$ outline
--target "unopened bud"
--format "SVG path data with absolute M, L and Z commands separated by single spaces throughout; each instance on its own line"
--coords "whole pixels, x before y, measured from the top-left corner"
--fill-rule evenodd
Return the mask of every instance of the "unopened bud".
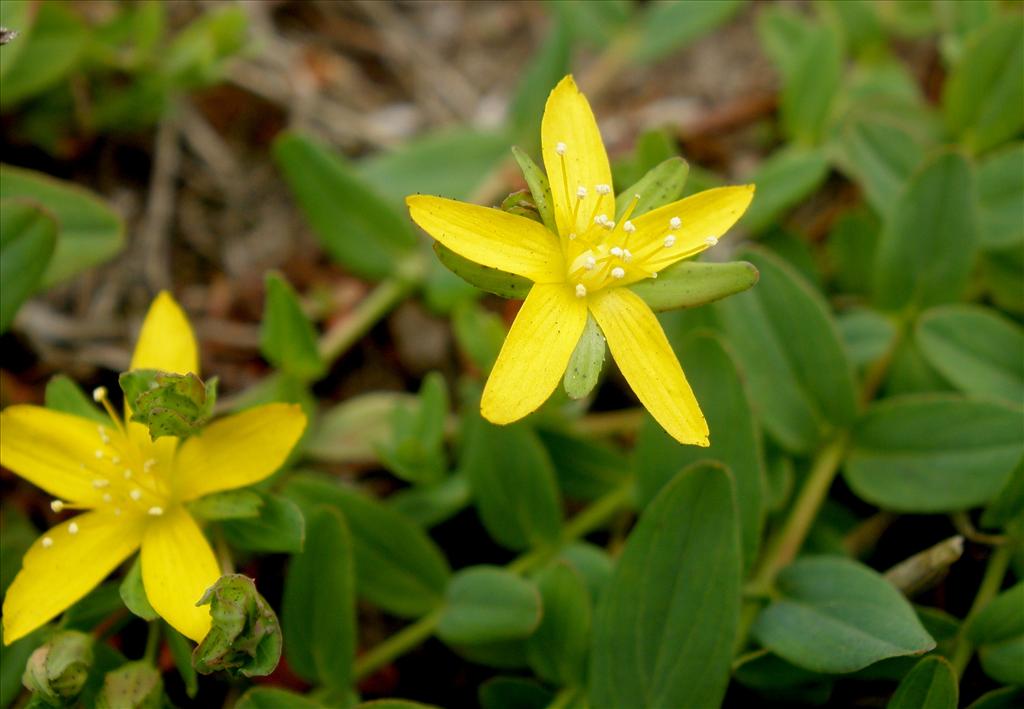
M 43 704 L 50 706 L 63 706 L 72 702 L 81 691 L 86 681 L 93 662 L 93 638 L 89 635 L 76 631 L 64 631 L 54 635 L 49 641 L 35 650 L 29 658 L 22 680 L 25 687 L 34 693 Z
M 145 660 L 128 663 L 106 674 L 102 688 L 96 700 L 96 709 L 162 709 L 164 703 L 162 678 L 160 672 Z
M 197 605 L 210 604 L 211 628 L 202 642 L 193 652 L 192 663 L 197 672 L 207 674 L 220 670 L 247 677 L 268 675 L 277 667 L 282 647 L 282 636 L 277 617 L 272 608 L 258 592 L 252 579 L 240 574 L 224 575 L 204 594 Z

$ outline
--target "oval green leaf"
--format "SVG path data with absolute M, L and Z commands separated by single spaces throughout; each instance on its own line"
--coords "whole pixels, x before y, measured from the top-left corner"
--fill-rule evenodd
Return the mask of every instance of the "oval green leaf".
M 588 590 L 582 575 L 565 562 L 558 562 L 543 570 L 535 579 L 541 595 L 543 610 L 543 618 L 538 628 L 528 639 L 526 645 L 528 662 L 538 677 L 558 686 L 581 686 L 584 680 L 591 628 L 591 604 Z
M 956 709 L 958 705 L 958 679 L 954 670 L 947 660 L 940 656 L 931 656 L 923 659 L 905 676 L 887 705 L 887 709 Z
M 36 291 L 54 252 L 57 241 L 57 222 L 48 212 L 29 202 L 19 199 L 0 199 L 0 334 L 8 329 L 22 303 Z
M 475 566 L 461 571 L 453 577 L 446 593 L 444 608 L 438 626 L 438 636 L 450 645 L 472 645 L 527 638 L 536 630 L 541 619 L 541 599 L 536 585 L 498 567 Z
M 971 640 L 977 645 L 982 667 L 989 676 L 1002 683 L 1014 685 L 1024 685 L 1024 582 L 1019 582 L 993 599 L 966 627 Z
M 260 351 L 271 364 L 302 381 L 312 381 L 322 376 L 326 368 L 318 349 L 316 330 L 303 311 L 297 295 L 288 282 L 280 274 L 270 273 L 265 279 L 266 296 L 260 331 Z

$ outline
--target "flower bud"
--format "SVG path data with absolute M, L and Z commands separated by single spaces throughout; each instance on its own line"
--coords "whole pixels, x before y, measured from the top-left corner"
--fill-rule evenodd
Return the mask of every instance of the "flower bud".
M 125 664 L 105 675 L 103 685 L 96 701 L 96 709 L 163 709 L 163 684 L 160 672 L 146 661 L 136 661 Z
M 35 650 L 29 658 L 22 680 L 24 686 L 35 694 L 36 698 L 46 705 L 58 707 L 71 703 L 81 691 L 87 679 L 93 660 L 93 638 L 89 635 L 76 631 L 64 631 L 56 634 L 46 643 Z
M 202 642 L 193 652 L 192 663 L 197 672 L 207 674 L 220 670 L 247 677 L 269 675 L 279 662 L 282 646 L 282 635 L 276 615 L 271 607 L 256 590 L 253 580 L 241 574 L 223 575 L 204 595 L 196 605 L 210 604 L 212 627 Z

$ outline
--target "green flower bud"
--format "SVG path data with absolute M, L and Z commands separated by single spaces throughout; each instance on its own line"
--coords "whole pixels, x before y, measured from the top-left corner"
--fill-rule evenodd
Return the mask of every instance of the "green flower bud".
M 46 643 L 35 650 L 27 663 L 22 682 L 44 705 L 58 707 L 70 704 L 80 693 L 87 679 L 93 660 L 93 638 L 89 635 L 76 631 L 65 631 L 56 634 Z
M 208 674 L 225 669 L 229 674 L 250 677 L 270 674 L 278 664 L 282 647 L 282 636 L 277 617 L 272 608 L 256 590 L 253 580 L 240 574 L 224 575 L 206 592 L 197 605 L 211 604 L 212 627 L 206 637 L 193 653 L 192 663 L 198 673 Z
M 120 374 L 119 382 L 133 414 L 131 420 L 146 425 L 153 440 L 163 436 L 186 438 L 199 432 L 212 415 L 216 399 L 217 385 L 216 377 L 205 383 L 194 374 L 173 374 L 155 370 L 135 370 Z
M 128 663 L 106 674 L 102 688 L 96 700 L 96 709 L 160 709 L 163 705 L 163 684 L 160 672 L 145 660 Z

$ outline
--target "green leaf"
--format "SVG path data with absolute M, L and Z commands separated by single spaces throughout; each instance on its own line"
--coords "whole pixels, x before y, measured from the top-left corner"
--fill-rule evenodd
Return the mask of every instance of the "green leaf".
M 747 568 L 755 559 L 765 517 L 764 502 L 766 484 L 760 437 L 751 409 L 749 398 L 734 360 L 719 338 L 709 333 L 696 335 L 686 343 L 680 355 L 687 366 L 690 383 L 699 401 L 711 432 L 711 445 L 708 449 L 680 445 L 669 436 L 647 415 L 641 428 L 634 454 L 638 503 L 642 507 L 648 504 L 678 471 L 701 460 L 716 460 L 731 470 L 736 490 L 742 557 Z
M 952 305 L 930 309 L 918 320 L 915 332 L 916 341 L 922 353 L 929 363 L 960 390 L 968 394 L 993 397 L 1016 405 L 1024 400 L 1024 331 L 1020 326 L 991 309 L 972 305 Z
M 716 464 L 700 463 L 679 473 L 644 511 L 626 543 L 611 582 L 601 598 L 595 616 L 589 676 L 589 693 L 592 706 L 704 707 L 720 705 L 728 682 L 733 640 L 739 617 L 741 562 L 733 487 L 727 470 Z
M 379 699 L 360 703 L 354 709 L 440 709 L 434 705 L 425 704 L 418 702 L 400 699 Z
M 530 190 L 535 205 L 543 223 L 553 233 L 557 233 L 553 202 L 549 182 L 545 173 L 528 154 L 513 145 L 512 152 L 514 157 Z
M 994 498 L 984 512 L 981 518 L 981 526 L 988 528 L 1007 528 L 1017 517 L 1024 517 L 1024 459 L 1022 459 L 1003 488 Z
M 527 641 L 527 656 L 531 667 L 539 677 L 559 687 L 583 686 L 589 646 L 591 625 L 591 604 L 587 587 L 582 575 L 565 562 L 559 562 L 548 567 L 539 573 L 535 579 L 542 599 L 543 615 L 540 625 Z
M 519 550 L 550 544 L 558 539 L 562 520 L 560 501 L 551 462 L 536 433 L 523 423 L 496 427 L 477 415 L 467 419 L 460 469 L 469 479 L 477 510 L 485 527 L 492 538 L 504 547 Z
M 586 326 L 571 356 L 564 375 L 563 382 L 564 389 L 571 399 L 582 399 L 591 393 L 597 384 L 603 367 L 607 348 L 605 338 L 595 319 L 588 315 Z
M 758 617 L 752 629 L 753 635 L 761 644 L 793 664 L 820 673 L 851 673 L 886 658 L 922 654 L 936 646 L 905 598 L 881 576 L 857 562 L 836 557 L 812 557 L 799 559 L 780 573 L 776 585 L 778 596 Z
M 178 671 L 186 690 L 186 695 L 191 699 L 195 698 L 198 691 L 198 679 L 197 674 L 191 663 L 192 648 L 188 640 L 164 621 L 161 626 L 161 631 L 173 658 Z
M 749 385 L 755 410 L 765 431 L 789 452 L 809 452 L 828 436 L 831 428 L 848 426 L 855 416 L 855 398 L 851 368 L 829 309 L 819 294 L 784 262 L 763 250 L 751 250 L 740 255 L 751 261 L 761 274 L 758 286 L 745 293 L 715 304 L 715 311 L 723 323 L 728 339 Z
M 441 263 L 453 273 L 477 288 L 505 298 L 518 299 L 525 299 L 533 283 L 527 279 L 521 276 L 504 272 L 497 269 L 481 265 L 457 254 L 436 241 L 433 246 L 434 251 Z
M 309 475 L 297 475 L 288 482 L 286 493 L 306 508 L 326 503 L 341 511 L 352 533 L 358 594 L 368 602 L 399 617 L 419 617 L 440 605 L 450 574 L 448 564 L 438 548 L 420 528 L 397 512 L 350 488 Z
M 883 231 L 877 254 L 875 292 L 877 302 L 881 307 L 895 310 L 913 304 L 925 306 L 958 300 L 966 285 L 976 251 L 976 231 L 974 183 L 970 167 L 962 155 L 954 152 L 940 152 L 926 162 L 912 179 L 894 207 Z
M 1024 688 L 1020 687 L 1004 687 L 986 693 L 969 705 L 968 709 L 1018 709 L 1024 702 Z
M 392 437 L 378 446 L 381 459 L 387 469 L 397 476 L 412 483 L 423 484 L 439 482 L 444 477 L 448 463 L 444 446 L 445 425 L 448 418 L 449 408 L 447 384 L 439 372 L 430 372 L 423 380 L 416 405 L 407 407 L 399 406 L 393 413 L 393 424 Z
M 741 224 L 754 232 L 760 232 L 772 225 L 787 211 L 803 201 L 820 187 L 827 177 L 829 169 L 828 162 L 822 150 L 790 145 L 774 153 L 760 164 L 749 180 L 756 185 L 755 198 L 741 220 Z
M 33 4 L 28 0 L 8 0 L 0 4 L 0 26 L 18 33 L 17 37 L 3 48 L 3 60 L 0 64 L 0 78 L 4 77 L 12 66 L 16 65 L 17 56 L 23 51 L 27 44 L 24 40 L 26 33 L 30 32 L 35 18 Z M 0 706 L 6 706 L 7 701 L 0 701 Z
M 20 30 L 21 34 L 12 45 L 4 46 L 3 51 L 15 44 L 23 44 L 11 58 L 4 56 L 5 67 L 2 74 L 4 83 L 0 103 L 6 108 L 32 97 L 61 82 L 76 66 L 88 39 L 88 30 L 78 16 L 63 3 L 47 2 L 38 5 L 34 22 Z
M 624 484 L 628 478 L 629 464 L 625 456 L 615 448 L 591 436 L 577 435 L 565 430 L 541 429 L 538 433 L 550 457 L 558 482 L 558 487 L 567 497 L 579 500 L 593 500 Z
M 387 499 L 388 505 L 412 521 L 424 528 L 429 528 L 449 519 L 469 505 L 472 498 L 468 481 L 464 475 L 457 473 L 438 483 L 412 486 L 396 492 Z
M 228 574 L 220 577 L 204 594 L 196 606 L 210 605 L 211 628 L 192 654 L 192 665 L 199 674 L 211 674 L 218 671 L 226 671 L 232 677 L 255 677 L 270 675 L 277 666 L 281 655 L 283 639 L 278 619 L 273 609 L 256 589 L 253 579 L 240 574 Z
M 310 515 L 307 542 L 302 552 L 292 557 L 286 576 L 282 610 L 286 654 L 290 667 L 307 680 L 320 683 L 332 689 L 347 690 L 351 684 L 356 638 L 354 544 L 345 520 L 337 510 L 319 506 Z
M 153 621 L 159 616 L 149 603 L 143 583 L 141 568 L 141 556 L 135 560 L 119 586 L 119 594 L 126 607 L 135 615 L 147 621 Z
M 574 45 L 581 44 L 595 48 L 602 48 L 613 40 L 633 15 L 636 6 L 629 0 L 612 0 L 596 3 L 585 0 L 563 0 L 547 5 L 550 10 L 571 33 Z
M 967 633 L 973 643 L 978 646 L 978 652 L 984 672 L 998 682 L 1014 685 L 1024 685 L 1024 582 L 1020 582 L 992 599 L 967 626 Z
M 235 705 L 235 709 L 327 709 L 324 705 L 300 694 L 274 687 L 252 687 L 241 696 Z
M 959 696 L 957 675 L 947 660 L 940 656 L 930 656 L 923 659 L 905 676 L 888 704 L 886 709 L 957 709 Z
M 805 46 L 817 28 L 814 23 L 805 16 L 786 6 L 772 5 L 764 8 L 758 15 L 757 28 L 760 41 L 765 52 L 775 64 L 784 80 L 790 79 L 798 68 L 801 48 Z
M 680 199 L 684 190 L 689 172 L 689 164 L 678 156 L 664 160 L 650 169 L 636 182 L 627 188 L 622 190 L 616 198 L 616 220 L 620 219 L 634 198 L 640 195 L 631 216 L 636 217 Z
M 844 213 L 835 223 L 827 238 L 826 248 L 829 270 L 838 287 L 841 292 L 865 295 L 871 293 L 875 256 L 880 228 L 877 218 L 866 209 L 858 209 Z
M 472 299 L 459 304 L 452 313 L 452 329 L 458 346 L 479 371 L 486 374 L 490 371 L 497 358 L 507 333 L 505 325 L 498 315 L 486 309 Z
M 197 88 L 214 83 L 220 78 L 225 60 L 242 49 L 246 40 L 248 15 L 242 8 L 228 5 L 201 14 L 177 34 L 161 58 L 161 65 L 169 80 L 182 88 Z
M 55 249 L 57 234 L 57 223 L 49 213 L 25 200 L 6 199 L 0 201 L 0 334 L 8 329 L 21 305 L 36 291 Z
M 394 412 L 399 406 L 413 405 L 416 400 L 414 395 L 402 392 L 376 391 L 351 398 L 329 409 L 320 419 L 311 436 L 306 452 L 314 459 L 334 463 L 374 462 L 378 459 L 378 446 L 390 436 Z
M 1018 13 L 1001 14 L 985 27 L 973 33 L 967 41 L 960 61 L 951 71 L 944 86 L 942 101 L 947 128 L 974 152 L 980 153 L 1012 137 L 1024 127 L 1024 21 Z
M 188 509 L 195 516 L 205 520 L 224 520 L 256 517 L 260 515 L 260 511 L 264 504 L 264 499 L 257 493 L 247 490 L 229 490 L 208 495 L 188 503 Z
M 408 221 L 392 204 L 381 197 L 340 157 L 306 137 L 295 133 L 285 133 L 274 142 L 274 158 L 322 245 L 333 259 L 361 277 L 376 280 L 397 275 L 406 268 L 405 263 L 414 256 L 417 239 Z
M 886 39 L 873 3 L 869 0 L 846 0 L 842 2 L 818 1 L 814 5 L 827 22 L 840 34 L 846 48 L 855 53 L 868 53 L 884 43 Z
M 536 585 L 498 567 L 476 566 L 458 572 L 452 579 L 445 596 L 445 604 L 438 626 L 438 636 L 445 642 L 452 645 L 471 645 L 525 638 L 536 630 L 541 620 L 541 599 Z
M 671 2 L 659 1 L 648 3 L 638 21 L 638 33 L 631 52 L 633 60 L 640 63 L 652 62 L 688 45 L 697 39 L 709 33 L 730 19 L 744 4 L 743 0 L 719 0 L 715 2 Z
M 629 287 L 655 311 L 694 307 L 707 304 L 747 290 L 757 283 L 759 276 L 758 269 L 751 264 L 743 261 L 720 263 L 710 263 L 691 261 L 680 261 L 658 273 L 658 278 L 641 281 Z
M 297 295 L 288 282 L 281 276 L 275 273 L 268 273 L 265 279 L 266 297 L 260 331 L 260 351 L 272 365 L 303 381 L 316 380 L 324 374 L 326 366 L 319 352 L 315 328 L 303 311 Z
M 256 515 L 246 518 L 225 519 L 222 526 L 226 538 L 234 546 L 240 549 L 270 553 L 292 553 L 302 551 L 306 534 L 304 517 L 300 509 L 292 501 L 276 495 L 259 494 L 260 504 Z
M 478 690 L 479 701 L 481 709 L 547 709 L 554 698 L 554 694 L 537 682 L 517 677 L 506 677 L 498 676 L 485 681 Z
M 46 288 L 68 279 L 81 271 L 105 262 L 121 250 L 124 239 L 124 227 L 122 218 L 91 192 L 77 185 L 57 180 L 41 173 L 6 165 L 0 165 L 0 200 L 18 198 L 37 203 L 58 221 L 58 237 L 55 250 L 42 279 L 41 287 Z M 43 7 L 50 7 L 55 3 L 46 3 Z M 5 80 L 4 93 L 9 89 Z
M 934 513 L 964 510 L 986 503 L 1004 486 L 1024 452 L 1024 441 L 1019 434 L 1024 428 L 1024 416 L 1019 409 L 999 403 L 944 395 L 923 395 L 884 400 L 872 406 L 854 428 L 850 452 L 844 466 L 845 480 L 861 498 L 886 509 L 917 513 Z
M 508 120 L 514 135 L 532 147 L 539 144 L 541 118 L 549 93 L 562 77 L 569 72 L 571 48 L 570 33 L 564 24 L 556 20 L 541 45 L 535 52 L 522 74 L 510 104 Z
M 21 679 L 28 660 L 35 650 L 42 644 L 46 630 L 40 629 L 15 641 L 9 645 L 0 643 L 0 706 L 8 708 L 23 690 Z
M 422 137 L 362 161 L 355 166 L 359 176 L 380 195 L 396 204 L 403 205 L 405 197 L 418 193 L 441 195 L 454 199 L 469 200 L 483 181 L 506 157 L 510 140 L 505 132 L 481 132 L 458 127 Z
M 780 102 L 781 125 L 784 131 L 790 138 L 807 145 L 817 144 L 821 140 L 842 76 L 842 56 L 840 42 L 835 32 L 830 27 L 818 27 L 794 50 L 791 69 L 785 77 Z
M 47 383 L 45 393 L 45 406 L 52 410 L 73 414 L 106 425 L 110 423 L 110 418 L 106 413 L 97 408 L 91 398 L 87 397 L 78 385 L 66 375 L 58 374 L 51 378 Z
M 854 308 L 838 315 L 837 323 L 851 362 L 858 369 L 866 368 L 884 355 L 892 345 L 896 332 L 896 327 L 890 319 L 878 312 L 868 308 Z
M 616 200 L 617 215 L 621 216 L 620 207 L 624 210 L 634 196 L 639 193 L 643 199 L 644 186 L 639 184 L 646 176 L 659 169 L 665 162 L 680 160 L 678 142 L 674 134 L 666 128 L 656 128 L 643 131 L 636 138 L 631 152 L 611 162 L 613 184 L 620 193 L 622 201 Z M 667 204 L 682 196 L 681 192 L 671 200 L 672 192 L 671 182 L 668 182 L 669 191 L 655 189 L 656 200 L 668 200 L 661 203 Z M 657 188 L 657 184 L 651 183 L 648 188 Z M 625 184 L 631 184 L 630 188 L 622 189 Z M 671 177 L 671 171 L 664 175 Z M 633 213 L 639 216 L 639 209 Z
M 993 302 L 1000 308 L 1016 315 L 1024 315 L 1024 249 L 1012 248 L 985 254 L 983 265 L 984 285 Z
M 1024 249 L 1024 149 L 1024 142 L 1017 141 L 989 155 L 977 167 L 977 192 L 979 204 L 979 235 L 982 248 L 989 250 L 1008 248 Z

